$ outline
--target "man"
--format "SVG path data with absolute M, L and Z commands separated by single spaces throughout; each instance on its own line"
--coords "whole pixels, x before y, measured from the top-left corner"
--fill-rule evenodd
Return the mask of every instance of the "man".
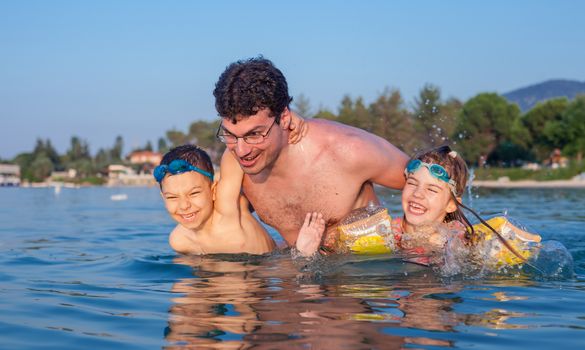
M 245 173 L 243 181 L 243 191 L 262 221 L 276 229 L 290 246 L 294 245 L 306 214 L 310 212 L 321 212 L 327 224 L 326 241 L 335 231 L 335 225 L 353 209 L 365 206 L 370 200 L 379 203 L 373 188 L 373 183 L 400 190 L 404 184 L 403 172 L 407 159 L 406 155 L 387 141 L 366 131 L 331 121 L 316 119 L 307 120 L 308 132 L 300 142 L 294 145 L 287 142 L 292 113 L 288 107 L 292 99 L 289 95 L 287 83 L 282 73 L 270 61 L 260 57 L 233 63 L 222 73 L 215 87 L 216 109 L 223 120 L 216 136 L 227 145 L 226 152 L 232 153 Z

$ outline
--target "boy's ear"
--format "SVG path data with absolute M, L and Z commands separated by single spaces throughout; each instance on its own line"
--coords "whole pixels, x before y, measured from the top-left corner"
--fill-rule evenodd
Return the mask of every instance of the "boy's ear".
M 457 205 L 453 199 L 451 198 L 448 203 L 446 208 L 446 212 L 448 213 L 452 213 L 456 211 L 457 209 Z M 457 197 L 456 199 L 460 204 L 461 202 L 461 197 Z
M 290 126 L 291 120 L 291 112 L 286 106 L 280 117 L 280 127 L 284 130 L 288 130 Z

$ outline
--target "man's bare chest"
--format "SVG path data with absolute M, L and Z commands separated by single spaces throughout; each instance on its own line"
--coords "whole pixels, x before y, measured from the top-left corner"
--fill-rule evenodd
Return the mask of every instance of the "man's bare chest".
M 244 192 L 261 220 L 283 233 L 290 230 L 295 231 L 300 228 L 307 212 L 321 212 L 330 225 L 336 222 L 352 209 L 360 191 L 360 184 L 352 184 L 313 178 L 313 179 L 296 180 L 259 184 L 244 183 Z

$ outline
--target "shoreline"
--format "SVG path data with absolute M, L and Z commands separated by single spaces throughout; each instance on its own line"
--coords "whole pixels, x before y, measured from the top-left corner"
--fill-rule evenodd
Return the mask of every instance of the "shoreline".
M 470 185 L 471 187 L 490 188 L 585 188 L 585 181 L 580 179 L 558 180 L 543 181 L 529 180 L 524 180 L 512 181 L 504 179 L 497 180 L 474 180 Z

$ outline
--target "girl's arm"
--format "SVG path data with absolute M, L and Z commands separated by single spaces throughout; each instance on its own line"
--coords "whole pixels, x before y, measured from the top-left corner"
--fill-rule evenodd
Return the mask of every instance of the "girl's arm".
M 296 248 L 301 255 L 305 257 L 309 257 L 315 254 L 319 248 L 325 228 L 325 221 L 321 213 L 314 212 L 312 213 L 307 213 L 303 225 L 300 230 L 296 243 Z
M 539 235 L 530 233 L 519 228 L 514 225 L 509 221 L 505 222 L 514 233 L 516 237 L 523 241 L 540 242 L 541 240 L 541 236 Z

